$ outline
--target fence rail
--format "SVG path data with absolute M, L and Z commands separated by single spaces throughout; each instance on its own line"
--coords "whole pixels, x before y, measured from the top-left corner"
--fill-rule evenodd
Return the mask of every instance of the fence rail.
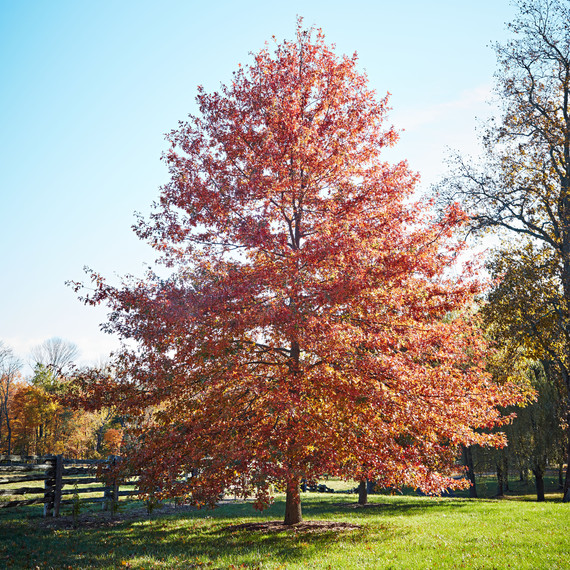
M 106 460 L 88 460 L 66 459 L 61 455 L 40 457 L 36 456 L 15 456 L 0 455 L 0 509 L 12 508 L 44 503 L 44 517 L 60 515 L 60 506 L 74 503 L 80 494 L 82 502 L 102 503 L 105 510 L 114 508 L 120 496 L 126 496 L 139 494 L 133 490 L 119 491 L 120 481 L 108 479 L 104 474 L 120 459 L 113 456 Z M 17 483 L 37 482 L 42 481 L 44 486 L 20 486 L 13 488 L 5 487 Z M 23 495 L 40 495 L 34 498 L 15 499 Z M 8 496 L 15 500 L 5 500 Z M 97 494 L 100 496 L 82 496 Z M 73 499 L 66 498 L 73 494 Z

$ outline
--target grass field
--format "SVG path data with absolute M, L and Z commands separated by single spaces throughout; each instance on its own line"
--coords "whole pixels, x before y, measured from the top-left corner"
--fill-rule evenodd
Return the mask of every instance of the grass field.
M 372 495 L 368 507 L 356 507 L 354 494 L 307 494 L 302 495 L 305 520 L 325 520 L 359 524 L 360 529 L 348 531 L 303 532 L 295 529 L 282 532 L 254 531 L 235 528 L 238 524 L 256 521 L 281 519 L 284 511 L 283 497 L 279 497 L 270 509 L 260 514 L 255 512 L 249 503 L 228 502 L 214 510 L 155 511 L 149 518 L 139 504 L 140 516 L 111 522 L 109 513 L 89 517 L 73 526 L 71 518 L 45 522 L 41 515 L 41 508 L 28 507 L 18 513 L 0 514 L 0 568 L 155 568 L 266 569 L 337 568 L 343 569 L 426 568 L 555 568 L 570 569 L 570 506 L 560 503 L 560 496 L 549 496 L 545 503 L 533 503 L 531 494 L 503 500 Z M 130 502 L 123 505 L 123 516 L 138 503 Z

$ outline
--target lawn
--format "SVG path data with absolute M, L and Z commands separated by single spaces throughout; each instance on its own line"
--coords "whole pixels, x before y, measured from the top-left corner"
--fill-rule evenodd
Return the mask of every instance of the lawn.
M 372 495 L 368 507 L 356 507 L 354 494 L 306 494 L 302 495 L 305 520 L 326 520 L 358 524 L 360 529 L 348 531 L 305 532 L 293 529 L 285 532 L 252 531 L 234 527 L 247 522 L 281 519 L 284 511 L 283 497 L 277 497 L 276 503 L 265 513 L 256 513 L 249 503 L 229 501 L 214 510 L 188 510 L 158 509 L 149 516 L 141 510 L 140 517 L 111 521 L 109 512 L 79 522 L 74 529 L 72 519 L 45 522 L 40 515 L 41 509 L 28 508 L 17 513 L 0 514 L 0 568 L 197 568 L 218 569 L 385 568 L 565 568 L 570 568 L 569 505 L 561 504 L 559 496 L 544 503 L 531 502 L 527 497 L 503 500 Z M 126 516 L 128 507 L 124 505 L 122 516 Z

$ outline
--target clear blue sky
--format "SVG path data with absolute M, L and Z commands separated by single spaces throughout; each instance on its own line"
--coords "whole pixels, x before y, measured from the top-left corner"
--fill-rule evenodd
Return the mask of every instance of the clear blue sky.
M 496 61 L 489 43 L 506 38 L 505 24 L 515 13 L 508 0 L 459 1 L 455 0 L 297 1 L 249 1 L 133 0 L 85 2 L 74 0 L 0 0 L 0 338 L 26 360 L 30 348 L 55 335 L 78 344 L 84 363 L 104 357 L 117 341 L 98 330 L 106 311 L 82 306 L 64 281 L 83 279 L 84 264 L 108 276 L 142 273 L 155 254 L 131 232 L 135 211 L 146 213 L 168 175 L 159 155 L 166 147 L 163 135 L 196 110 L 194 99 L 199 83 L 211 92 L 230 79 L 238 64 L 250 62 L 249 52 L 258 51 L 273 34 L 280 40 L 294 37 L 297 14 L 304 17 L 305 24 L 320 26 L 340 54 L 358 52 L 361 67 L 380 96 L 392 92 L 391 122 L 405 131 L 389 158 L 407 158 L 412 168 L 420 172 L 424 189 L 441 175 L 447 146 L 469 154 L 476 150 L 475 116 L 485 117 Z

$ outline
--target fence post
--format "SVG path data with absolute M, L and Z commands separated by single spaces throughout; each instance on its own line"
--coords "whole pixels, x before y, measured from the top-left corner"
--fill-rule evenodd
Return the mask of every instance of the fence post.
M 60 507 L 62 494 L 63 480 L 63 456 L 58 454 L 55 458 L 54 479 L 54 490 L 53 517 L 59 517 L 60 513 Z
M 117 511 L 118 507 L 119 495 L 119 481 L 114 474 L 112 482 L 112 509 L 113 515 Z M 113 470 L 115 469 L 118 462 L 120 458 L 114 455 L 112 461 Z
M 45 471 L 44 480 L 44 517 L 52 516 L 53 511 L 55 479 L 55 458 L 52 456 L 46 456 L 45 462 L 51 466 Z
M 110 506 L 113 514 L 116 510 L 116 506 L 118 499 L 118 495 L 119 485 L 117 479 L 113 473 L 113 478 L 109 480 L 108 478 L 106 481 L 106 486 L 104 491 L 104 495 L 103 510 L 109 510 Z M 108 457 L 107 461 L 108 463 L 108 470 L 114 470 L 117 462 L 117 456 L 112 455 Z
M 103 474 L 105 486 L 104 491 L 104 500 L 101 508 L 105 511 L 109 510 L 109 506 L 111 501 L 111 489 L 110 482 L 108 478 L 108 471 L 111 466 L 111 462 L 112 456 L 108 456 L 106 461 L 107 465 L 105 470 L 107 473 L 104 472 Z

